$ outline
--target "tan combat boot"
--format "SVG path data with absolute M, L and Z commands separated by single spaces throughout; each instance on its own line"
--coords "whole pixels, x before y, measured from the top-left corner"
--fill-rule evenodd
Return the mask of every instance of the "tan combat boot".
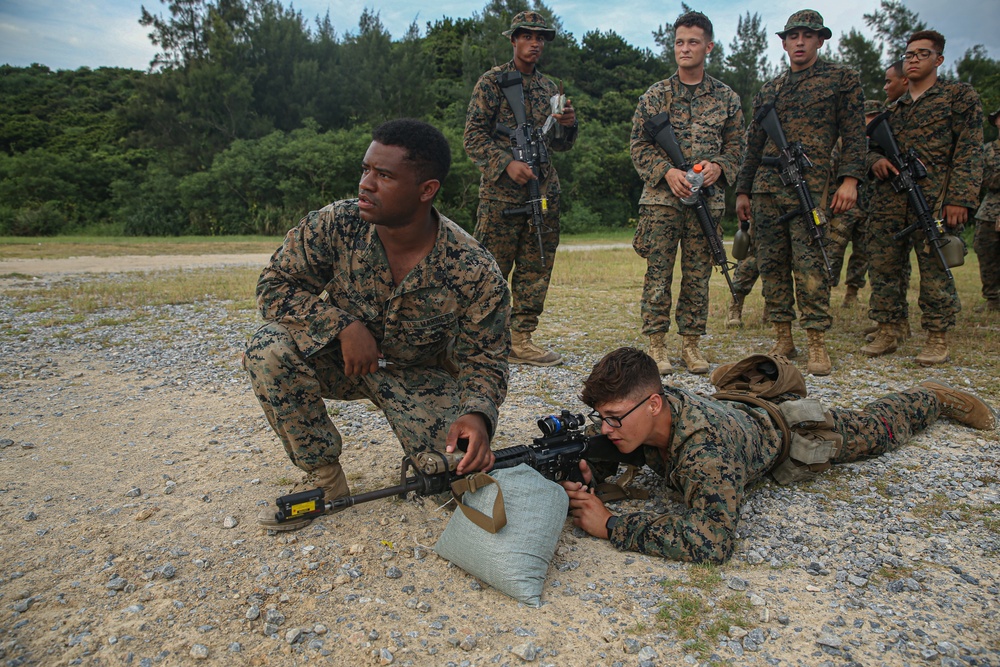
M 527 364 L 546 367 L 562 364 L 562 356 L 553 351 L 543 349 L 534 344 L 531 339 L 532 332 L 518 332 L 512 331 L 511 335 L 512 343 L 512 351 L 507 361 L 516 364 Z
M 879 329 L 879 324 L 875 322 L 864 329 L 862 333 L 864 334 L 866 342 L 872 342 Z
M 650 335 L 650 346 L 649 355 L 656 361 L 658 370 L 661 375 L 669 374 L 673 372 L 673 368 L 668 358 L 668 354 L 664 342 L 665 333 L 655 333 Z
M 743 326 L 742 317 L 742 311 L 746 295 L 741 295 L 731 300 L 728 310 L 726 324 L 726 328 L 740 328 Z
M 973 308 L 973 311 L 978 313 L 985 312 L 995 312 L 1000 311 L 1000 298 L 987 299 L 985 302 Z
M 682 358 L 689 372 L 693 374 L 703 374 L 708 372 L 709 368 L 709 364 L 702 356 L 698 348 L 699 335 L 683 335 Z
M 776 342 L 769 352 L 772 355 L 780 355 L 791 359 L 796 357 L 798 353 L 794 345 L 792 334 L 792 326 L 791 322 L 775 322 L 774 327 L 776 338 Z
M 808 343 L 808 360 L 807 369 L 810 374 L 817 376 L 825 376 L 830 374 L 832 369 L 832 364 L 825 346 L 825 332 L 820 330 L 807 329 Z
M 324 490 L 323 501 L 329 501 L 348 496 L 350 492 L 346 477 L 338 461 L 315 469 L 305 474 L 300 482 L 295 484 L 288 494 L 293 494 L 320 488 Z M 276 509 L 272 504 L 260 510 L 258 517 L 258 524 L 264 528 L 277 531 L 293 531 L 306 527 L 312 522 L 312 518 L 298 518 L 280 522 L 275 517 Z
M 895 352 L 898 346 L 897 339 L 897 331 L 898 323 L 879 323 L 878 330 L 870 343 L 861 348 L 861 352 L 867 356 L 872 357 L 877 357 Z
M 926 342 L 915 359 L 920 364 L 925 366 L 946 363 L 949 359 L 949 354 L 945 332 L 932 332 L 928 331 Z
M 949 417 L 961 423 L 980 430 L 992 430 L 996 428 L 996 416 L 994 410 L 984 402 L 970 393 L 961 391 L 942 382 L 934 380 L 920 382 L 920 386 L 931 389 L 936 395 L 941 406 L 942 415 Z
M 848 285 L 846 289 L 842 305 L 844 307 L 852 307 L 860 305 L 860 302 L 858 298 L 858 289 L 856 286 Z

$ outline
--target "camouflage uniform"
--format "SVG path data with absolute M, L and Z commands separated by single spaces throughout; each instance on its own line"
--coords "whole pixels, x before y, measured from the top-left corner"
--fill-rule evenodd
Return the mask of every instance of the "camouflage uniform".
M 744 122 L 739 96 L 723 83 L 707 75 L 692 93 L 676 74 L 651 86 L 640 99 L 634 115 L 631 137 L 631 161 L 645 184 L 640 200 L 640 218 L 633 242 L 636 251 L 647 263 L 641 306 L 644 335 L 668 331 L 671 305 L 671 285 L 678 243 L 682 252 L 682 282 L 675 316 L 679 335 L 705 335 L 709 301 L 709 282 L 713 266 L 709 245 L 702 231 L 693 207 L 684 205 L 670 190 L 664 176 L 672 165 L 663 150 L 645 132 L 644 123 L 664 110 L 668 113 L 683 155 L 691 165 L 705 160 L 716 163 L 722 168 L 722 175 L 709 203 L 713 218 L 717 220 L 724 211 L 724 184 L 735 182 L 744 146 Z
M 973 209 L 977 203 L 982 174 L 983 117 L 978 95 L 969 84 L 939 79 L 915 101 L 906 94 L 892 107 L 889 122 L 901 151 L 915 150 L 929 173 L 919 184 L 933 212 L 941 202 Z M 915 244 L 920 276 L 918 303 L 922 312 L 922 328 L 930 332 L 946 332 L 954 327 L 961 305 L 954 283 L 948 278 L 933 251 L 925 247 L 921 230 L 897 241 L 892 236 L 914 222 L 915 215 L 908 203 L 906 194 L 894 192 L 890 181 L 877 181 L 871 208 L 869 246 L 872 289 L 869 318 L 879 323 L 901 322 L 907 317 L 901 304 L 906 300 L 898 278 L 909 257 L 910 248 Z M 874 151 L 868 154 L 868 168 L 884 155 Z
M 331 420 L 323 399 L 355 400 L 366 398 L 382 409 L 407 454 L 443 447 L 452 421 L 467 413 L 483 414 L 492 435 L 507 388 L 509 341 L 509 291 L 490 255 L 460 227 L 434 210 L 440 226 L 433 250 L 396 286 L 375 227 L 360 219 L 356 200 L 343 200 L 307 215 L 287 236 L 262 273 L 256 289 L 260 311 L 266 322 L 251 338 L 244 359 L 257 398 L 292 461 L 306 472 L 336 461 L 343 447 L 341 437 Z M 346 377 L 338 334 L 356 320 L 368 327 L 387 363 L 386 368 L 361 377 Z
M 829 207 L 826 212 L 829 220 L 829 239 L 828 252 L 833 275 L 839 279 L 844 262 L 848 242 L 852 245 L 852 254 L 848 262 L 847 274 L 844 283 L 858 289 L 863 288 L 866 282 L 865 277 L 868 270 L 868 261 L 866 247 L 866 223 L 871 195 L 874 185 L 872 179 L 866 178 L 858 182 L 858 197 L 855 208 L 835 216 Z M 838 173 L 841 157 L 841 144 L 839 140 L 831 155 L 831 172 Z M 831 183 L 828 193 L 829 202 L 838 188 Z
M 657 448 L 646 446 L 641 448 L 648 466 L 662 477 L 665 490 L 680 492 L 687 507 L 685 512 L 661 515 L 639 512 L 622 515 L 609 537 L 615 548 L 684 561 L 722 563 L 733 554 L 741 506 L 748 488 L 765 477 L 776 461 L 781 448 L 781 435 L 768 415 L 761 409 L 744 404 L 710 399 L 681 388 L 664 387 L 666 402 L 672 413 L 673 431 L 668 460 L 664 460 Z M 830 461 L 837 463 L 848 462 L 894 450 L 907 442 L 909 438 L 937 420 L 941 412 L 941 404 L 932 389 L 919 387 L 886 396 L 870 404 L 861 412 L 836 408 L 830 409 L 836 432 L 843 436 L 843 444 Z
M 796 319 L 795 308 L 797 303 L 803 328 L 824 331 L 830 327 L 829 302 L 830 288 L 820 250 L 811 235 L 808 224 L 799 216 L 779 224 L 778 218 L 800 205 L 793 188 L 782 185 L 777 168 L 762 165 L 762 157 L 778 155 L 760 124 L 752 123 L 748 129 L 746 158 L 736 184 L 736 193 L 750 195 L 755 236 L 756 261 L 760 272 L 769 320 L 773 322 L 791 322 Z M 814 166 L 804 173 L 816 205 L 823 207 L 828 185 L 848 177 L 864 179 L 865 128 L 863 121 L 863 97 L 858 74 L 848 68 L 818 59 L 813 66 L 801 72 L 785 72 L 765 84 L 754 100 L 754 115 L 765 103 L 773 102 L 785 134 L 790 142 L 801 141 Z M 835 173 L 831 168 L 830 157 L 838 136 L 844 143 L 843 161 Z
M 513 159 L 508 138 L 496 134 L 497 123 L 512 129 L 516 127 L 514 115 L 498 83 L 501 73 L 517 71 L 512 61 L 484 73 L 477 82 L 467 112 L 464 140 L 465 151 L 482 172 L 475 236 L 494 256 L 502 274 L 508 276 L 514 271 L 511 281 L 513 297 L 511 329 L 520 332 L 534 332 L 543 308 L 559 239 L 560 186 L 554 165 L 543 165 L 539 184 L 542 195 L 549 198 L 543 237 L 546 260 L 541 262 L 536 234 L 530 216 L 504 217 L 503 209 L 523 205 L 529 200 L 528 185 L 517 185 L 504 170 Z M 524 97 L 527 121 L 540 130 L 550 112 L 550 98 L 559 92 L 557 84 L 536 69 L 532 75 L 524 77 Z M 544 138 L 550 151 L 567 151 L 574 145 L 578 127 L 566 127 L 556 124 Z
M 974 242 L 974 248 L 979 260 L 979 266 L 982 285 L 982 296 L 989 301 L 1000 300 L 1000 138 L 987 145 L 984 150 L 984 170 L 983 183 L 987 191 L 976 214 L 976 228 Z

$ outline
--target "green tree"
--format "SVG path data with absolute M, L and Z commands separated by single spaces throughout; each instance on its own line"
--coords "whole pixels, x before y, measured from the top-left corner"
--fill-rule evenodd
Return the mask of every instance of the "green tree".
M 749 119 L 752 109 L 753 99 L 764 83 L 773 74 L 766 55 L 768 33 L 758 13 L 751 15 L 748 11 L 744 16 L 738 17 L 737 33 L 730 45 L 726 63 L 727 69 L 725 77 L 726 82 L 741 98 L 744 115 Z
M 867 38 L 853 27 L 847 35 L 841 34 L 835 59 L 859 72 L 863 90 L 866 99 L 881 99 L 885 68 L 881 65 L 881 50 L 874 41 Z
M 918 18 L 918 13 L 906 7 L 901 0 L 880 0 L 880 9 L 863 15 L 863 19 L 867 27 L 872 28 L 884 46 L 886 60 L 882 64 L 886 67 L 900 58 L 905 50 L 907 39 L 913 32 L 926 29 L 927 25 Z
M 956 63 L 956 73 L 959 80 L 970 84 L 976 89 L 980 96 L 985 116 L 1000 108 L 1000 61 L 989 57 L 987 50 L 984 45 L 976 45 L 966 51 L 962 58 Z M 991 141 L 997 137 L 997 128 L 985 119 L 984 134 L 987 141 Z

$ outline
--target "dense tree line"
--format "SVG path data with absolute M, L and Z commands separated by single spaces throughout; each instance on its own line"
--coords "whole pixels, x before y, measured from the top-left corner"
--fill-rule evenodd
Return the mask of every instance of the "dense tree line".
M 53 71 L 42 65 L 0 68 L 0 234 L 37 235 L 77 231 L 124 233 L 134 235 L 281 233 L 306 211 L 356 193 L 359 165 L 373 125 L 397 116 L 420 116 L 441 128 L 452 143 L 454 166 L 438 205 L 468 229 L 473 225 L 479 174 L 461 150 L 465 111 L 475 81 L 482 72 L 511 58 L 510 43 L 501 36 L 515 12 L 529 8 L 528 0 L 493 0 L 469 18 L 442 18 L 394 39 L 375 12 L 365 10 L 356 29 L 339 34 L 329 15 L 310 20 L 276 0 L 163 0 L 163 14 L 142 7 L 140 19 L 159 51 L 148 72 L 114 68 Z M 541 70 L 562 82 L 579 114 L 582 131 L 573 152 L 554 155 L 564 187 L 564 228 L 574 231 L 630 225 L 642 187 L 629 159 L 628 136 L 636 99 L 650 84 L 674 72 L 672 27 L 664 24 L 653 32 L 659 52 L 634 47 L 612 31 L 591 30 L 578 40 L 540 0 L 529 5 L 552 18 L 561 35 L 546 51 Z M 861 72 L 866 94 L 880 99 L 884 67 L 901 53 L 908 33 L 925 25 L 897 0 L 884 0 L 864 18 L 875 39 L 852 28 L 823 57 L 847 63 Z M 745 13 L 730 41 L 719 34 L 707 70 L 739 92 L 747 110 L 761 84 L 785 65 L 767 61 L 766 46 L 774 37 L 758 14 Z M 976 85 L 987 109 L 1000 105 L 1000 64 L 979 45 L 960 58 L 952 75 Z

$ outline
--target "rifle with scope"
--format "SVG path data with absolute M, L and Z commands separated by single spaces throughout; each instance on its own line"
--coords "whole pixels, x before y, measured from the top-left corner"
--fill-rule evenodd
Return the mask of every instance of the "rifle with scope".
M 779 174 L 783 185 L 793 185 L 799 200 L 799 208 L 782 216 L 777 221 L 782 224 L 796 216 L 802 216 L 809 228 L 810 233 L 820 250 L 830 284 L 836 286 L 839 276 L 834 276 L 825 245 L 823 226 L 825 222 L 822 213 L 814 202 L 805 177 L 805 171 L 813 166 L 800 141 L 790 143 L 785 135 L 773 103 L 769 103 L 763 105 L 754 116 L 754 122 L 760 125 L 779 151 L 778 162 Z
M 585 423 L 584 415 L 562 410 L 560 415 L 552 415 L 538 419 L 537 424 L 543 436 L 534 438 L 531 445 L 520 445 L 495 451 L 494 470 L 514 467 L 523 463 L 528 465 L 549 479 L 557 482 L 565 480 L 583 482 L 579 467 L 580 460 L 642 464 L 641 455 L 634 453 L 630 455 L 622 454 L 604 435 L 585 435 L 582 430 Z M 464 453 L 460 439 L 458 452 L 449 453 L 430 451 L 403 458 L 400 484 L 382 489 L 325 501 L 323 488 L 282 496 L 276 499 L 277 510 L 275 516 L 278 523 L 301 518 L 314 518 L 329 512 L 392 496 L 403 498 L 412 491 L 421 496 L 439 494 L 449 490 L 454 481 L 475 473 L 460 475 L 455 471 Z
M 739 299 L 729 272 L 736 266 L 728 261 L 722 241 L 718 233 L 717 226 L 708 208 L 707 197 L 711 195 L 711 186 L 698 190 L 696 201 L 693 206 L 703 234 L 709 246 L 713 263 L 720 268 L 727 282 L 734 301 Z M 665 111 L 645 120 L 643 127 L 648 136 L 656 142 L 667 154 L 674 166 L 686 172 L 691 168 L 691 164 L 685 160 L 668 115 Z
M 515 117 L 516 126 L 513 130 L 501 124 L 497 124 L 497 131 L 510 139 L 512 152 L 514 160 L 526 163 L 531 169 L 535 177 L 528 181 L 529 199 L 523 206 L 503 209 L 502 216 L 529 216 L 537 238 L 541 260 L 545 262 L 545 252 L 543 242 L 543 232 L 545 228 L 544 215 L 548 208 L 547 198 L 542 195 L 540 190 L 541 166 L 549 162 L 548 152 L 540 132 L 528 121 L 524 100 L 522 77 L 519 71 L 511 71 L 501 73 L 498 83 Z
M 891 112 L 887 111 L 878 115 L 866 128 L 866 133 L 870 140 L 872 147 L 880 150 L 895 168 L 898 173 L 888 180 L 896 193 L 906 193 L 909 204 L 916 215 L 916 222 L 893 235 L 894 240 L 899 240 L 917 230 L 923 229 L 928 247 L 933 248 L 948 278 L 955 281 L 942 249 L 951 242 L 944 237 L 941 220 L 935 220 L 931 209 L 918 182 L 927 176 L 927 170 L 912 147 L 904 154 L 896 141 L 889 122 Z

